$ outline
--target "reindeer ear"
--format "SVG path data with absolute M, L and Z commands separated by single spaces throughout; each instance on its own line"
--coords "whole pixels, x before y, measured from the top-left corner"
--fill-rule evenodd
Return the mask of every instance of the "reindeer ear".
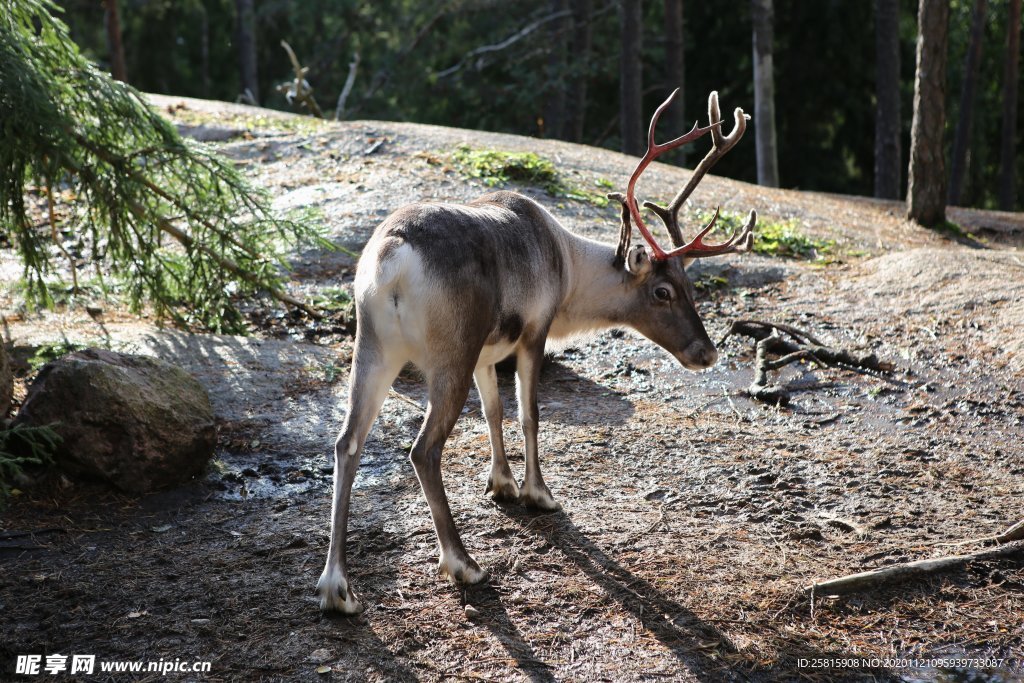
M 645 248 L 641 245 L 633 245 L 628 252 L 626 260 L 626 267 L 627 271 L 636 276 L 642 275 L 649 271 L 651 267 L 650 259 Z

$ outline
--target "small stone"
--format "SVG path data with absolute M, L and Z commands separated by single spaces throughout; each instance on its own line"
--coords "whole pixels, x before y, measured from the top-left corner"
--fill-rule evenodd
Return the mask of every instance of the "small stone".
M 472 619 L 477 617 L 481 614 L 476 608 L 469 604 L 464 606 L 464 610 L 466 617 Z

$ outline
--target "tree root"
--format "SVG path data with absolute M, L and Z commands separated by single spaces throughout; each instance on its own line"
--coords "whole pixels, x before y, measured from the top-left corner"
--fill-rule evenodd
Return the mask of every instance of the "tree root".
M 799 361 L 810 361 L 822 366 L 842 367 L 886 373 L 892 372 L 895 366 L 891 363 L 879 360 L 875 354 L 855 355 L 848 351 L 834 349 L 825 345 L 810 334 L 789 325 L 751 320 L 738 320 L 733 322 L 729 330 L 722 339 L 721 344 L 730 336 L 745 336 L 754 340 L 755 350 L 755 373 L 754 380 L 747 390 L 752 398 L 774 405 L 786 406 L 791 398 L 789 392 L 781 385 L 769 383 L 769 372 Z

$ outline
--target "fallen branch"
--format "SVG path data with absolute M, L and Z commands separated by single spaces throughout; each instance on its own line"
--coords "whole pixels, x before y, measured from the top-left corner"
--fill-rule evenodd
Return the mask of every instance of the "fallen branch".
M 914 561 L 850 575 L 822 582 L 816 582 L 804 588 L 805 592 L 819 596 L 840 595 L 901 583 L 909 580 L 957 569 L 974 562 L 1009 557 L 1024 551 L 1024 541 L 1014 543 L 974 553 Z
M 755 378 L 747 391 L 752 398 L 775 405 L 788 405 L 790 398 L 789 392 L 779 384 L 769 384 L 769 372 L 799 361 L 813 362 L 823 366 L 842 367 L 886 373 L 892 372 L 895 366 L 891 363 L 879 360 L 875 354 L 860 355 L 826 346 L 809 333 L 788 325 L 751 320 L 738 320 L 733 322 L 729 330 L 723 337 L 720 344 L 731 336 L 745 336 L 754 340 L 755 356 Z
M 1024 520 L 1021 520 L 1000 534 L 991 538 L 997 543 L 1004 544 L 1020 540 L 1024 540 Z
M 953 543 L 944 543 L 936 544 L 948 547 L 956 547 L 968 545 L 987 544 L 995 544 L 1000 545 L 1020 540 L 1024 540 L 1024 519 L 1012 525 L 1000 534 L 961 541 Z

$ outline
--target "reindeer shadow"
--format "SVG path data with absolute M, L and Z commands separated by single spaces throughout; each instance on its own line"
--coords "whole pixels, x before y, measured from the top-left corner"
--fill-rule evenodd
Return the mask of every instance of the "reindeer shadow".
M 848 658 L 854 656 L 840 651 L 822 652 L 808 644 L 795 644 L 799 652 L 788 653 L 768 668 L 753 660 L 745 658 L 727 634 L 661 592 L 658 588 L 621 565 L 584 534 L 564 512 L 539 516 L 514 506 L 501 506 L 503 513 L 527 532 L 555 547 L 624 611 L 630 614 L 674 656 L 682 669 L 697 680 L 712 682 L 731 681 L 787 680 L 801 677 L 801 671 L 795 667 L 797 657 Z M 505 636 L 514 645 L 522 641 L 491 587 L 468 589 L 475 594 L 474 600 L 493 600 L 498 616 L 491 626 L 492 630 L 509 629 Z M 865 671 L 831 671 L 834 680 L 864 680 Z M 871 670 L 872 680 L 904 680 L 891 672 L 883 670 Z M 747 662 L 738 666 L 726 663 L 723 659 Z M 534 660 L 526 659 L 534 672 L 539 671 Z M 708 653 L 736 655 L 730 658 L 719 658 Z
M 634 412 L 633 404 L 622 394 L 550 357 L 546 357 L 543 365 L 538 394 L 542 422 L 573 425 L 624 425 L 630 420 Z M 506 418 L 517 415 L 517 407 L 515 395 L 515 358 L 511 357 L 497 364 L 499 389 Z M 474 387 L 466 404 L 466 414 L 483 420 L 479 397 Z
M 609 597 L 629 613 L 665 647 L 691 675 L 700 680 L 710 681 L 747 680 L 747 676 L 704 652 L 709 649 L 736 654 L 737 648 L 724 633 L 702 620 L 685 607 L 664 596 L 659 590 L 618 563 L 581 532 L 563 511 L 539 517 L 518 507 L 502 506 L 504 514 L 527 532 L 555 547 Z
M 483 616 L 480 621 L 502 645 L 516 663 L 516 667 L 534 683 L 552 683 L 556 680 L 552 666 L 537 657 L 531 645 L 527 643 L 522 634 L 509 615 L 502 602 L 502 596 L 489 581 L 475 586 L 464 587 L 463 591 L 466 602 L 480 607 Z

